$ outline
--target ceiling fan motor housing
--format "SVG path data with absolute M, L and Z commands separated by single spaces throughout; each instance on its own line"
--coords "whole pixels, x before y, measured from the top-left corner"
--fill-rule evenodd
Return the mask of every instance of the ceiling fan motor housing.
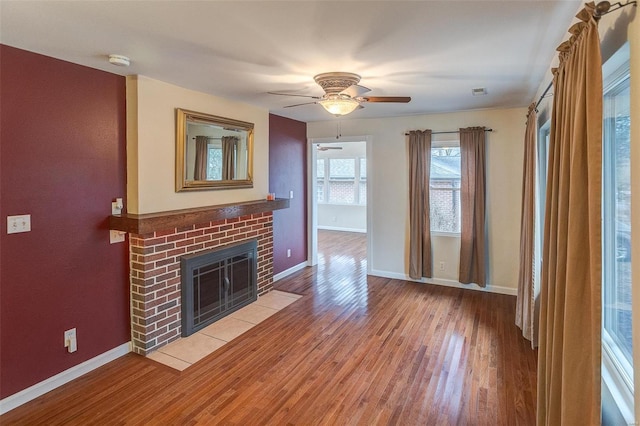
M 339 72 L 332 72 L 328 73 L 317 74 L 314 79 L 322 88 L 327 94 L 335 94 L 339 93 L 353 85 L 357 85 L 361 77 L 358 75 L 353 73 Z

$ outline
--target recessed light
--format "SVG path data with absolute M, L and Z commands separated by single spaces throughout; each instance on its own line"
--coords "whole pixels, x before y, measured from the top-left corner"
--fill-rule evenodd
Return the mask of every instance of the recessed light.
M 130 59 L 124 55 L 110 54 L 109 57 L 109 62 L 114 65 L 119 66 L 129 66 L 130 64 Z
M 482 88 L 473 88 L 472 91 L 472 95 L 475 96 L 482 96 L 487 94 L 487 92 L 486 88 L 480 87 Z

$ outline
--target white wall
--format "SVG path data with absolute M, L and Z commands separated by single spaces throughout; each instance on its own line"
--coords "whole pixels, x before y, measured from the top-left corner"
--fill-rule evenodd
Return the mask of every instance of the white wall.
M 515 294 L 517 288 L 518 268 L 523 142 L 526 108 L 487 110 L 379 119 L 351 119 L 342 121 L 342 136 L 371 135 L 372 150 L 367 159 L 371 173 L 368 177 L 372 193 L 368 197 L 371 204 L 371 274 L 408 279 L 408 235 L 409 219 L 407 138 L 404 133 L 410 130 L 430 128 L 434 131 L 446 131 L 471 126 L 484 126 L 493 128 L 495 132 L 487 133 L 487 215 L 489 272 L 487 285 L 491 290 Z M 445 284 L 455 284 L 457 280 L 459 238 L 433 237 L 433 243 L 435 281 Z M 307 134 L 309 138 L 335 137 L 335 120 L 308 123 Z M 439 271 L 439 260 L 445 260 L 448 270 Z
M 128 76 L 127 84 L 127 212 L 140 214 L 261 199 L 268 193 L 268 110 L 236 102 L 172 85 L 143 76 Z M 176 107 L 234 119 L 254 123 L 254 137 L 253 188 L 197 191 L 175 193 L 175 111 Z
M 354 232 L 366 232 L 366 205 L 346 205 L 324 204 L 319 203 L 317 207 L 317 223 L 319 229 L 323 229 L 340 230 Z

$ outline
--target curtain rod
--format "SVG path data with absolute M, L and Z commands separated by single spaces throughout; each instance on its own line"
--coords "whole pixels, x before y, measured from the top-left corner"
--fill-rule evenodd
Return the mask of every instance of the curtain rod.
M 553 84 L 553 80 L 552 80 L 542 94 L 535 105 L 535 111 L 538 112 L 538 107 L 542 101 L 546 96 L 548 92 L 551 88 Z
M 433 132 L 430 134 L 448 134 L 459 133 L 459 130 L 455 131 L 445 131 Z M 491 132 L 494 130 L 490 128 L 489 129 L 485 129 L 486 132 Z M 409 136 L 410 135 L 409 133 L 405 133 L 405 136 Z
M 608 1 L 602 1 L 597 4 L 595 8 L 595 17 L 598 18 L 618 10 L 624 7 L 632 5 L 637 8 L 637 1 L 635 0 L 625 2 L 624 4 L 619 2 L 612 4 Z M 536 103 L 535 108 L 536 112 L 538 112 L 538 107 L 542 101 L 546 96 L 553 84 L 553 80 L 552 80 L 542 94 Z
M 612 4 L 608 1 L 602 1 L 597 4 L 595 8 L 595 16 L 598 18 L 630 5 L 637 6 L 637 0 L 633 0 L 628 2 L 624 3 L 619 2 Z

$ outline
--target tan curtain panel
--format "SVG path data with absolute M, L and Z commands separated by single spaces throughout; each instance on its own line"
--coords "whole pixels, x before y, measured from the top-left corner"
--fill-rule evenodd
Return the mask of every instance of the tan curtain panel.
M 529 108 L 525 132 L 524 145 L 523 174 L 521 213 L 520 254 L 518 285 L 516 307 L 516 324 L 522 331 L 523 336 L 532 342 L 532 347 L 535 347 L 534 331 L 535 305 L 536 291 L 534 283 L 534 261 L 535 253 L 534 249 L 535 239 L 534 227 L 535 219 L 535 196 L 537 115 L 535 102 Z
M 486 287 L 485 262 L 485 127 L 480 127 L 460 128 L 461 174 L 461 238 L 459 276 L 459 283 L 476 283 L 482 287 Z
M 206 180 L 207 165 L 208 159 L 208 142 L 209 138 L 206 136 L 196 136 L 195 168 L 194 169 L 194 180 Z
M 223 136 L 221 144 L 222 146 L 222 180 L 230 180 L 234 179 L 235 175 L 235 170 L 237 151 L 237 146 L 239 139 L 234 136 Z
M 409 238 L 410 242 L 409 265 L 409 276 L 414 279 L 419 279 L 423 277 L 432 277 L 432 267 L 431 250 L 429 186 L 430 178 L 431 150 L 431 130 L 411 131 L 409 137 L 410 185 L 409 191 L 410 207 L 410 223 Z
M 581 21 L 570 29 L 571 39 L 559 46 L 559 67 L 554 72 L 554 99 L 551 125 L 542 268 L 538 373 L 538 394 L 537 413 L 539 425 L 600 425 L 601 385 L 601 241 L 602 93 L 601 55 L 597 23 L 593 16 L 594 4 L 590 2 L 577 16 Z

